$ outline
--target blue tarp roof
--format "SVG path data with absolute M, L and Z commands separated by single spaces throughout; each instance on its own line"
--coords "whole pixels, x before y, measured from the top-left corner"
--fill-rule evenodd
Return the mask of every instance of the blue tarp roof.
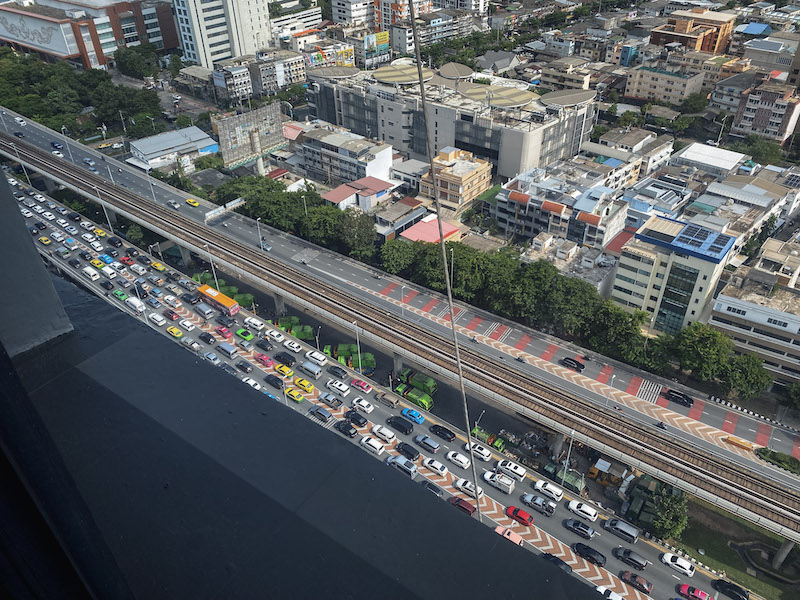
M 620 160 L 615 158 L 609 158 L 602 163 L 602 164 L 606 166 L 608 166 L 612 168 L 615 168 L 623 164 L 623 161 Z
M 742 33 L 748 35 L 761 35 L 771 33 L 772 29 L 769 25 L 761 23 L 747 23 L 736 28 L 737 32 Z

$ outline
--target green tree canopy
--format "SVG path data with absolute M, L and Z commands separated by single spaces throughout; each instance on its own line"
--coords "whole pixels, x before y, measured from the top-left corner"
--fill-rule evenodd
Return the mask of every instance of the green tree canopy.
M 373 217 L 354 207 L 349 207 L 344 213 L 339 226 L 339 243 L 349 256 L 365 262 L 370 262 L 376 251 L 377 234 Z
M 714 379 L 725 372 L 730 361 L 733 348 L 733 342 L 731 338 L 708 325 L 695 322 L 680 331 L 676 338 L 675 344 L 676 356 L 680 363 L 681 370 L 691 371 L 692 375 L 701 380 L 709 380 Z
M 159 70 L 158 61 L 158 57 L 155 46 L 151 44 L 141 44 L 143 45 L 128 47 L 124 46 L 120 47 L 115 51 L 114 58 L 118 68 L 122 74 L 139 79 L 143 79 L 147 76 L 156 76 Z
M 796 409 L 800 409 L 800 382 L 795 382 L 789 386 L 786 390 L 786 395 L 789 403 L 792 407 Z
M 656 496 L 655 501 L 656 516 L 652 524 L 654 533 L 663 539 L 669 539 L 678 540 L 686 527 L 688 520 L 688 504 L 686 495 L 682 493 L 675 494 L 666 492 Z
M 776 143 L 766 139 L 756 134 L 750 134 L 742 141 L 733 144 L 731 148 L 735 151 L 751 155 L 756 162 L 763 164 L 780 164 L 783 159 L 783 153 L 781 147 Z
M 182 60 L 180 56 L 176 53 L 171 56 L 167 69 L 170 73 L 173 78 L 177 78 L 180 74 L 180 70 L 185 67 Z
M 742 401 L 747 401 L 767 389 L 772 382 L 772 376 L 763 366 L 763 361 L 757 355 L 750 353 L 736 356 L 729 362 L 724 374 L 723 385 L 727 393 L 735 392 Z
M 704 111 L 708 104 L 708 98 L 706 94 L 698 93 L 697 92 L 688 95 L 679 107 L 680 112 L 685 113 L 698 113 Z

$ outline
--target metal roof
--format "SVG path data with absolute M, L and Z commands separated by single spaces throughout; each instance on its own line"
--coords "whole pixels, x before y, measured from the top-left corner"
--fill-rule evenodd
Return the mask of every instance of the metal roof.
M 489 104 L 494 107 L 501 108 L 516 108 L 525 106 L 537 98 L 537 95 L 531 92 L 510 87 L 504 87 L 489 85 L 482 85 L 478 84 L 468 89 L 461 91 L 462 95 L 472 100 Z
M 418 83 L 418 71 L 416 65 L 387 65 L 376 70 L 373 74 L 374 79 L 382 83 L 393 85 L 412 85 Z M 422 70 L 423 80 L 426 81 L 430 80 L 434 75 L 433 71 L 423 66 Z

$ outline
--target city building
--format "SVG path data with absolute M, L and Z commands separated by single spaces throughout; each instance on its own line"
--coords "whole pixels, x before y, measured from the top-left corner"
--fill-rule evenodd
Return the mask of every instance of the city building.
M 51 0 L 41 3 L 21 1 L 0 3 L 0 45 L 11 47 L 17 52 L 31 54 L 46 62 L 64 61 L 79 69 L 105 69 L 112 65 L 116 48 L 150 43 L 159 49 L 170 50 L 178 48 L 179 42 L 170 2 L 157 0 L 135 0 L 128 2 L 96 0 L 90 4 L 65 0 Z
M 726 176 L 737 173 L 747 160 L 752 158 L 750 156 L 705 144 L 695 142 L 674 153 L 669 161 L 672 165 L 693 167 L 714 176 Z
M 354 133 L 323 123 L 315 122 L 311 128 L 303 132 L 297 140 L 304 162 L 304 167 L 308 177 L 332 186 L 350 182 L 366 177 L 371 177 L 384 181 L 389 180 L 390 170 L 392 163 L 392 145 L 380 142 L 374 142 Z
M 730 135 L 745 137 L 751 134 L 756 134 L 783 145 L 794 133 L 800 113 L 800 99 L 797 95 L 797 89 L 793 86 L 770 81 L 766 81 L 747 89 L 742 93 L 737 112 L 733 117 L 733 122 Z
M 362 33 L 346 36 L 344 41 L 352 46 L 354 50 L 355 65 L 362 69 L 377 69 L 380 65 L 388 63 L 391 59 L 390 36 L 390 32 L 386 31 L 374 33 Z
M 438 9 L 455 9 L 467 11 L 479 17 L 485 17 L 488 12 L 488 0 L 433 0 L 432 3 L 433 8 Z
M 710 11 L 716 11 L 725 7 L 725 3 L 720 3 L 707 0 L 669 0 L 663 8 L 662 13 L 665 17 L 677 11 L 690 11 L 694 9 L 698 9 Z
M 254 95 L 266 95 L 295 84 L 303 84 L 306 80 L 306 69 L 304 56 L 300 53 L 287 50 L 265 49 L 257 53 L 257 63 L 248 65 L 253 81 Z
M 302 11 L 293 12 L 271 18 L 270 25 L 270 38 L 269 43 L 262 44 L 259 48 L 263 48 L 269 46 L 277 46 L 282 43 L 285 43 L 291 40 L 292 36 L 298 33 L 316 28 L 323 22 L 321 7 L 315 6 Z M 287 48 L 289 49 L 298 50 L 295 48 Z
M 651 43 L 662 46 L 676 42 L 691 50 L 710 52 L 714 54 L 723 54 L 727 50 L 732 33 L 736 14 L 732 13 L 710 11 L 702 8 L 694 8 L 690 10 L 677 10 L 670 13 L 667 24 L 654 28 L 651 33 L 650 39 Z
M 628 205 L 626 225 L 637 230 L 654 215 L 665 217 L 671 219 L 677 218 L 693 194 L 686 183 L 679 178 L 666 174 L 662 174 L 657 177 L 646 177 L 635 184 L 623 190 L 622 198 Z
M 717 108 L 725 111 L 728 115 L 732 116 L 737 113 L 742 94 L 753 86 L 757 81 L 761 81 L 766 76 L 762 72 L 753 69 L 725 78 L 716 84 L 709 98 L 709 106 L 713 108 Z
M 423 176 L 429 172 L 429 162 L 412 159 L 403 161 L 395 161 L 391 168 L 390 174 L 391 180 L 400 182 L 399 191 L 408 194 L 419 191 L 420 183 Z
M 311 45 L 306 46 L 302 51 L 306 65 L 307 73 L 315 68 L 320 67 L 338 66 L 351 67 L 355 66 L 355 51 L 353 45 L 347 42 L 336 41 L 329 39 L 323 39 Z
M 702 91 L 710 92 L 718 82 L 741 72 L 746 72 L 751 69 L 751 61 L 747 58 L 742 58 L 726 55 L 716 55 L 706 52 L 688 51 L 684 50 L 676 52 L 669 52 L 666 60 L 668 64 L 692 74 L 703 73 Z
M 756 354 L 764 361 L 763 365 L 773 376 L 778 385 L 790 385 L 800 380 L 800 288 L 796 287 L 800 269 L 800 243 L 768 239 L 764 244 L 752 267 L 739 267 L 717 297 L 708 322 L 711 326 L 731 336 L 737 352 Z
M 622 248 L 611 296 L 612 300 L 627 310 L 645 311 L 649 318 L 648 328 L 674 335 L 684 327 L 699 320 L 706 306 L 711 299 L 734 243 L 734 237 L 682 221 L 653 216 L 642 227 Z
M 661 169 L 668 163 L 673 151 L 674 139 L 670 136 L 664 135 L 658 136 L 652 131 L 636 128 L 628 130 L 613 129 L 602 135 L 598 141 L 601 145 L 630 153 L 641 158 L 642 162 L 639 172 L 639 177 L 643 177 Z
M 614 268 L 616 261 L 598 248 L 582 247 L 573 241 L 556 237 L 551 234 L 542 232 L 535 237 L 527 250 L 520 256 L 520 260 L 524 262 L 546 261 L 555 267 L 562 275 L 579 279 L 595 288 L 602 297 L 607 298 L 610 294 L 614 279 Z
M 432 11 L 432 4 L 431 0 L 374 0 L 374 15 L 373 26 L 376 31 L 390 31 L 392 24 L 410 19 L 410 11 L 408 5 L 408 1 L 413 1 L 415 16 L 419 16 Z
M 584 66 L 588 63 L 587 59 L 574 56 L 570 56 L 557 59 L 547 64 L 541 71 L 540 86 L 549 90 L 576 89 L 589 89 L 591 76 L 591 71 Z
M 196 63 L 207 68 L 212 68 L 215 63 L 233 57 L 254 54 L 261 48 L 269 45 L 272 40 L 269 13 L 269 1 L 262 0 L 174 0 L 175 17 L 178 24 L 184 60 Z
M 477 68 L 481 71 L 489 71 L 494 74 L 500 75 L 514 69 L 521 62 L 515 53 L 511 52 L 491 50 L 476 59 L 475 63 Z
M 354 181 L 342 184 L 322 195 L 322 199 L 342 210 L 346 210 L 351 207 L 356 207 L 366 213 L 376 208 L 378 204 L 389 199 L 391 190 L 395 187 L 395 184 L 381 180 L 375 177 L 367 176 Z
M 546 32 L 542 33 L 541 39 L 545 46 L 544 52 L 557 57 L 563 57 L 572 56 L 575 51 L 575 37 L 570 33 L 559 30 L 551 30 Z
M 372 25 L 374 18 L 374 0 L 332 0 L 331 4 L 333 21 L 337 23 L 348 24 L 359 24 Z
M 202 130 L 195 126 L 192 126 L 132 141 L 129 144 L 131 156 L 126 162 L 145 171 L 172 166 L 179 162 L 184 172 L 189 173 L 194 170 L 194 160 L 200 157 L 214 154 L 219 151 L 218 144 Z
M 238 65 L 224 66 L 213 71 L 212 79 L 217 92 L 217 96 L 218 102 L 223 102 L 233 104 L 239 103 L 240 104 L 249 98 L 253 97 L 253 87 L 250 72 L 248 66 Z
M 406 229 L 400 234 L 400 238 L 412 242 L 438 243 L 442 238 L 447 242 L 456 242 L 460 240 L 462 236 L 461 230 L 459 226 L 444 220 L 441 221 L 441 227 L 442 231 L 441 236 L 439 230 L 439 220 L 434 213 L 424 217 L 416 223 Z
M 750 60 L 751 64 L 755 67 L 759 67 L 767 70 L 790 71 L 797 49 L 797 43 L 793 44 L 784 40 L 769 37 L 762 39 L 754 39 L 743 43 L 744 57 Z
M 465 10 L 457 9 L 438 9 L 428 13 L 417 15 L 417 30 L 421 47 L 455 38 L 465 37 L 472 32 L 475 19 L 473 14 Z M 392 23 L 390 33 L 390 44 L 393 51 L 397 54 L 411 54 L 415 53 L 412 28 L 410 20 L 403 20 Z
M 375 228 L 378 234 L 379 245 L 394 239 L 407 229 L 419 222 L 428 214 L 428 210 L 421 200 L 406 196 L 396 201 L 389 201 L 381 203 L 372 213 L 375 220 Z
M 576 155 L 582 142 L 587 140 L 595 122 L 594 90 L 570 90 L 549 93 L 539 99 L 532 92 L 515 87 L 522 82 L 507 80 L 508 86 L 488 86 L 459 81 L 458 69 L 453 67 L 453 78 L 438 76 L 436 89 L 427 100 L 430 117 L 428 130 L 435 154 L 447 146 L 467 151 L 492 163 L 501 177 L 513 177 L 518 173 Z M 415 66 L 394 64 L 374 72 L 362 72 L 348 78 L 334 78 L 309 72 L 310 83 L 307 95 L 310 106 L 318 118 L 344 127 L 361 135 L 390 143 L 396 151 L 410 158 L 426 161 L 428 149 L 424 128 Z M 423 75 L 432 78 L 434 73 L 424 68 Z M 472 69 L 456 65 L 470 74 Z
M 472 153 L 451 147 L 444 147 L 433 160 L 435 181 L 431 178 L 430 173 L 426 173 L 420 180 L 420 194 L 432 198 L 438 198 L 443 208 L 454 212 L 456 218 L 460 217 L 463 212 L 472 207 L 478 196 L 491 187 L 492 167 L 488 161 L 473 157 Z
M 689 95 L 701 92 L 705 76 L 701 73 L 692 74 L 682 68 L 670 70 L 669 65 L 662 62 L 658 62 L 651 65 L 637 67 L 630 72 L 625 89 L 624 96 L 644 100 L 658 100 L 667 102 L 674 105 L 680 105 Z

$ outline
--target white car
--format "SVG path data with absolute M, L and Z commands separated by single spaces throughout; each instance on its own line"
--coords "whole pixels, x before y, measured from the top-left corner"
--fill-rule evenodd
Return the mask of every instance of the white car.
M 64 235 L 59 232 L 55 231 L 54 231 L 49 234 L 49 236 L 53 241 L 58 242 L 63 242 L 65 238 Z
M 491 452 L 486 448 L 475 442 L 471 442 L 474 455 L 481 460 L 487 462 L 491 460 L 492 456 Z M 469 444 L 465 444 L 464 449 L 469 453 Z
M 261 389 L 261 385 L 258 382 L 253 379 L 249 377 L 246 377 L 242 379 L 242 381 L 254 389 L 258 391 L 262 390 Z
M 60 158 L 62 158 L 64 157 L 63 153 L 57 150 L 53 150 L 52 153 L 54 155 Z
M 166 318 L 161 315 L 157 313 L 151 313 L 147 316 L 153 323 L 160 327 L 166 324 Z
M 113 144 L 112 145 L 112 149 L 119 149 L 124 148 L 124 144 L 122 143 L 115 143 Z
M 188 319 L 184 319 L 179 322 L 179 324 L 185 331 L 189 332 L 194 330 L 195 328 L 194 324 L 189 320 Z
M 692 577 L 695 572 L 695 566 L 687 559 L 671 553 L 663 553 L 660 557 L 661 562 L 669 566 L 680 573 L 688 577 Z
M 32 210 L 38 214 L 41 214 L 45 212 L 45 210 L 42 206 L 38 205 L 34 205 L 32 208 Z
M 450 451 L 452 452 L 447 453 L 446 458 L 451 462 L 457 466 L 463 469 L 467 469 L 471 466 L 471 462 L 469 458 L 455 451 Z
M 441 476 L 446 476 L 449 472 L 447 467 L 444 464 L 437 460 L 432 458 L 424 458 L 423 461 L 423 465 L 431 471 Z
M 501 460 L 497 462 L 497 468 L 503 473 L 521 482 L 525 479 L 527 473 L 526 469 L 514 462 L 509 460 Z
M 549 482 L 544 480 L 540 480 L 535 484 L 534 488 L 542 494 L 558 502 L 563 498 L 563 490 L 560 488 Z
M 55 219 L 55 215 L 51 212 L 47 211 L 49 212 L 44 212 L 42 215 L 42 217 L 50 221 L 56 220 Z
M 33 213 L 29 210 L 27 208 L 23 208 L 20 212 L 24 217 L 29 218 L 33 217 Z
M 26 125 L 26 121 L 21 117 L 14 117 L 15 122 L 17 122 L 20 126 L 24 126 Z
M 281 332 L 274 330 L 268 330 L 267 335 L 268 337 L 277 343 L 281 343 L 285 340 L 285 336 Z
M 379 441 L 372 437 L 368 436 L 364 436 L 359 443 L 370 452 L 376 455 L 380 456 L 384 452 L 385 448 Z
M 46 202 L 46 198 L 43 195 L 39 194 L 34 194 L 34 199 L 40 202 L 44 203 Z
M 19 183 L 16 179 L 12 178 L 7 178 L 8 183 L 13 186 L 15 187 L 19 185 Z
M 475 487 L 473 483 L 464 478 L 461 478 L 456 480 L 453 484 L 455 488 L 473 498 L 476 498 L 475 491 Z M 484 494 L 483 490 L 479 485 L 477 488 L 477 498 L 482 498 Z
M 163 302 L 172 308 L 176 309 L 181 307 L 181 302 L 173 295 L 168 295 L 164 297 Z
M 600 593 L 602 598 L 604 598 L 607 600 L 624 600 L 624 598 L 619 594 L 611 590 L 604 586 L 596 586 L 596 592 Z
M 294 353 L 298 353 L 302 351 L 302 346 L 298 343 L 292 340 L 286 340 L 283 345 L 288 349 Z
M 59 218 L 61 219 L 57 219 L 56 222 L 59 226 L 63 228 L 69 226 L 69 224 L 66 220 Z
M 94 231 L 95 227 L 91 222 L 85 221 L 80 223 L 80 227 L 89 232 Z
M 326 382 L 326 387 L 332 391 L 337 393 L 344 397 L 346 397 L 350 392 L 350 387 L 342 382 L 334 379 L 329 379 L 327 383 Z
M 95 236 L 89 233 L 81 234 L 81 238 L 88 243 L 90 243 L 96 240 Z
M 395 441 L 396 437 L 395 433 L 387 427 L 379 425 L 375 425 L 372 429 L 372 433 L 383 441 L 390 444 Z
M 374 406 L 370 403 L 361 397 L 356 397 L 352 403 L 352 407 L 357 410 L 366 414 L 370 414 L 374 410 Z
M 96 241 L 92 241 L 91 243 L 90 241 L 90 246 L 97 252 L 104 252 L 104 247 L 100 243 Z
M 591 506 L 583 502 L 576 500 L 574 500 L 568 503 L 567 509 L 586 520 L 594 523 L 598 517 L 598 511 Z

